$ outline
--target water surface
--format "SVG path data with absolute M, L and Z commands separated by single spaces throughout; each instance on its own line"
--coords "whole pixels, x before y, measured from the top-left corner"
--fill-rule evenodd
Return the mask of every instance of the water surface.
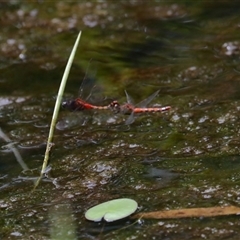
M 239 223 L 238 216 L 176 220 L 149 220 L 131 225 L 132 221 L 127 220 L 108 226 L 87 222 L 84 218 L 85 211 L 91 206 L 114 198 L 127 197 L 135 199 L 141 207 L 139 211 L 148 211 L 197 207 L 207 207 L 231 205 L 239 206 L 239 171 L 240 167 L 239 148 L 239 90 L 240 58 L 238 2 L 175 2 L 167 3 L 156 1 L 119 2 L 103 1 L 74 3 L 56 2 L 22 3 L 15 0 L 8 3 L 1 3 L 0 68 L 0 127 L 19 151 L 28 170 L 22 168 L 4 139 L 0 139 L 1 193 L 0 205 L 1 209 L 0 233 L 1 239 L 75 239 L 128 239 L 145 237 L 151 239 L 239 239 Z M 69 79 L 64 98 L 71 99 L 78 96 L 81 83 L 87 73 L 88 79 L 98 86 L 97 91 L 93 91 L 91 100 L 97 104 L 107 103 L 114 99 L 122 103 L 126 102 L 125 89 L 137 104 L 159 89 L 161 93 L 151 102 L 151 106 L 172 106 L 171 112 L 166 113 L 142 114 L 130 125 L 125 125 L 127 116 L 106 111 L 72 112 L 62 109 L 60 113 L 51 154 L 50 167 L 39 187 L 33 192 L 33 182 L 39 175 L 45 150 L 49 126 L 56 96 L 66 62 L 79 30 L 83 31 L 80 44 Z M 89 90 L 88 85 L 83 92 L 86 97 Z

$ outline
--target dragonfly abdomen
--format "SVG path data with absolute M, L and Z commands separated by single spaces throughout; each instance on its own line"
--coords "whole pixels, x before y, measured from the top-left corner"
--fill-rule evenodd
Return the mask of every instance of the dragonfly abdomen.
M 139 113 L 154 112 L 163 112 L 171 109 L 171 107 L 169 106 L 165 106 L 167 107 L 155 108 L 157 107 L 149 108 L 135 108 L 133 109 L 134 113 Z
M 97 106 L 89 104 L 88 103 L 89 107 L 92 107 L 87 109 L 93 109 L 102 110 L 106 110 L 110 108 L 107 106 Z

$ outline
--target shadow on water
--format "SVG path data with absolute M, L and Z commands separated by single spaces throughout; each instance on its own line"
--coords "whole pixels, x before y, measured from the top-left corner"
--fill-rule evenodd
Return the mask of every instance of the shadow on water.
M 1 195 L 0 202 L 0 239 L 131 239 L 135 238 L 160 239 L 239 239 L 239 220 L 237 216 L 203 219 L 146 220 L 135 223 L 125 220 L 112 225 L 104 225 L 87 222 L 84 217 L 85 211 L 92 206 L 114 198 L 127 197 L 135 199 L 139 205 L 139 212 L 159 210 L 232 205 L 239 205 L 239 145 L 239 90 L 240 56 L 238 3 L 234 1 L 217 2 L 213 1 L 201 2 L 162 3 L 146 1 L 119 3 L 110 1 L 92 2 L 86 1 L 68 3 L 62 2 L 31 3 L 11 2 L 0 3 L 2 36 L 0 42 L 0 127 L 11 141 L 0 140 Z M 116 99 L 122 104 L 126 102 L 125 89 L 137 103 L 159 90 L 159 95 L 148 105 L 154 107 L 171 106 L 171 112 L 138 114 L 131 125 L 124 125 L 128 115 L 96 110 L 78 112 L 61 109 L 55 133 L 50 165 L 40 186 L 33 192 L 33 184 L 40 172 L 52 113 L 59 83 L 71 48 L 80 29 L 83 33 L 78 52 L 72 68 L 64 99 L 73 99 L 78 97 L 80 85 L 91 58 L 95 66 L 89 68 L 88 75 L 93 78 L 99 87 L 92 95 L 94 104 L 100 105 Z M 9 146 L 9 142 L 16 147 L 29 170 L 22 169 Z

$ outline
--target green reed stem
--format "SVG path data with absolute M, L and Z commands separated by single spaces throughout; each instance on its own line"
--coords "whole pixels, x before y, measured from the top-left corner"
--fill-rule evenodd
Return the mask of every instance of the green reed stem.
M 37 187 L 40 182 L 41 179 L 46 170 L 47 164 L 48 166 L 49 155 L 51 148 L 53 145 L 52 140 L 57 119 L 60 107 L 62 100 L 62 98 L 66 84 L 69 74 L 72 64 L 74 58 L 80 39 L 81 35 L 81 31 L 80 31 L 76 40 L 73 48 L 67 63 L 61 82 L 58 93 L 52 118 L 47 144 L 46 150 L 41 172 L 39 177 L 37 181 L 36 182 L 34 189 Z

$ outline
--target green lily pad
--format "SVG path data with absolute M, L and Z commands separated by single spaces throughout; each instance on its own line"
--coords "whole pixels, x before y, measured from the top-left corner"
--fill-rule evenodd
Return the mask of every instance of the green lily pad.
M 119 220 L 128 216 L 135 212 L 138 206 L 137 202 L 134 200 L 126 198 L 122 198 L 120 199 L 116 199 L 102 203 L 91 208 L 85 213 L 85 216 L 87 220 L 98 222 L 104 219 L 107 222 L 112 222 L 118 220 Z

